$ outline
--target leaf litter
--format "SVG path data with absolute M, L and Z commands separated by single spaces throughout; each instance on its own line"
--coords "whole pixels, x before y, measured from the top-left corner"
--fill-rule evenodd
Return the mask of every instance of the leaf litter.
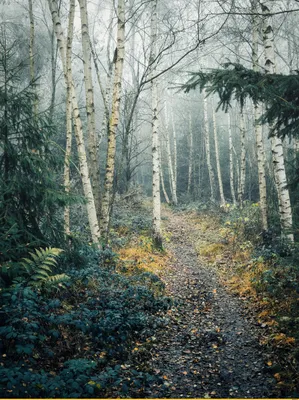
M 166 218 L 164 222 L 166 230 L 171 233 L 171 239 L 167 245 L 167 250 L 173 255 L 171 267 L 162 277 L 165 283 L 168 295 L 174 297 L 175 305 L 168 313 L 169 321 L 167 328 L 158 332 L 153 347 L 151 360 L 149 361 L 151 370 L 161 377 L 163 383 L 154 385 L 145 397 L 200 398 L 256 398 L 275 397 L 275 381 L 266 362 L 268 355 L 264 354 L 265 350 L 259 343 L 259 329 L 250 313 L 245 309 L 241 299 L 226 291 L 218 280 L 216 270 L 212 267 L 206 265 L 199 260 L 194 246 L 192 234 L 192 227 L 183 214 L 166 211 Z

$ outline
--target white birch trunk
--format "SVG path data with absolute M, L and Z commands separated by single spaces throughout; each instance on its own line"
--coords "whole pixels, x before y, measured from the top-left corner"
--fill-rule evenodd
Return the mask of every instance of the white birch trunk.
M 160 147 L 160 152 L 159 150 L 160 160 L 160 175 L 161 185 L 164 197 L 167 204 L 170 204 L 169 196 L 168 195 L 165 186 L 164 177 L 162 161 L 162 154 L 161 145 Z
M 169 130 L 168 116 L 166 100 L 165 103 L 165 111 L 166 131 L 166 145 L 167 151 L 168 165 L 170 184 L 171 192 L 172 196 L 172 200 L 173 204 L 177 205 L 177 204 L 176 183 L 173 168 L 173 166 L 171 154 L 170 137 Z M 162 170 L 162 165 L 161 168 Z
M 175 125 L 174 120 L 173 110 L 171 107 L 171 118 L 172 124 L 173 142 L 174 159 L 173 168 L 174 182 L 175 192 L 177 189 L 177 142 Z
M 68 195 L 70 191 L 70 162 L 72 139 L 72 78 L 71 80 L 72 74 L 72 57 L 71 59 L 72 53 L 73 33 L 74 27 L 75 5 L 75 0 L 70 0 L 70 5 L 68 27 L 67 38 L 66 61 L 67 86 L 66 111 L 66 147 L 64 165 L 64 185 L 65 191 Z M 66 235 L 70 235 L 70 207 L 71 206 L 67 205 L 64 210 L 64 228 Z
M 218 136 L 217 130 L 216 115 L 214 107 L 213 108 L 213 128 L 215 147 L 216 162 L 217 170 L 217 174 L 219 187 L 220 199 L 220 204 L 223 208 L 225 205 L 225 200 L 223 186 L 221 170 L 219 155 L 219 151 Z
M 246 132 L 245 127 L 245 123 L 243 110 L 241 110 L 240 121 L 241 146 L 241 152 L 240 173 L 240 180 L 238 188 L 238 201 L 241 208 L 243 207 L 244 197 L 245 188 L 246 170 L 246 159 L 245 138 Z
M 102 203 L 102 215 L 101 222 L 102 220 L 101 228 L 103 231 L 106 238 L 108 238 L 111 209 L 113 202 L 113 190 L 115 167 L 116 139 L 116 135 L 119 121 L 119 117 L 121 94 L 122 77 L 123 71 L 125 44 L 125 7 L 124 0 L 118 0 L 118 5 L 117 12 L 118 18 L 117 41 L 117 49 L 116 54 L 114 78 L 112 102 L 112 107 L 110 121 L 109 125 L 108 142 L 106 164 L 106 168 L 104 192 Z
M 87 0 L 78 0 L 80 7 L 81 29 L 83 60 L 84 73 L 85 95 L 87 120 L 88 140 L 89 166 L 91 180 L 92 186 L 98 218 L 100 218 L 101 212 L 101 200 L 100 177 L 100 166 L 98 150 L 98 143 L 96 131 L 95 118 L 94 91 L 92 77 L 91 53 L 87 7 Z
M 293 224 L 292 219 L 292 211 L 289 192 L 287 186 L 287 182 L 282 141 L 275 133 L 271 138 L 271 145 L 275 180 L 278 196 L 281 231 L 283 236 L 287 237 L 290 241 L 294 241 L 294 235 L 291 233 Z M 267 74 L 275 73 L 274 39 L 271 18 L 268 13 L 271 11 L 271 5 L 269 1 L 266 1 L 261 4 L 263 14 L 264 12 L 263 21 L 263 39 L 265 55 L 265 70 Z
M 62 62 L 66 82 L 66 86 L 70 85 L 71 87 L 72 105 L 76 140 L 77 144 L 79 163 L 80 170 L 84 194 L 87 202 L 87 211 L 89 223 L 92 239 L 95 244 L 99 244 L 100 234 L 96 211 L 92 189 L 90 180 L 83 134 L 82 125 L 74 83 L 72 78 L 66 69 L 66 41 L 63 32 L 60 19 L 58 12 L 56 0 L 48 0 L 49 8 L 51 13 L 59 50 Z
M 204 131 L 205 143 L 207 162 L 210 186 L 210 196 L 211 202 L 215 203 L 215 181 L 214 174 L 211 162 L 210 147 L 210 135 L 209 128 L 208 111 L 206 95 L 205 89 L 203 92 L 203 97 L 204 119 Z
M 237 204 L 236 200 L 234 184 L 234 172 L 233 153 L 232 133 L 231 125 L 231 121 L 229 112 L 227 114 L 228 118 L 228 122 L 229 142 L 229 155 L 230 175 L 230 183 L 231 195 L 233 203 L 233 205 L 236 205 Z
M 152 161 L 153 183 L 152 182 L 153 190 L 153 240 L 155 247 L 160 248 L 162 247 L 161 222 L 161 211 L 160 188 L 160 171 L 159 148 L 159 130 L 158 107 L 158 99 L 157 80 L 153 79 L 151 83 L 152 118 Z M 151 30 L 150 46 L 151 46 L 149 63 L 150 67 L 150 76 L 152 77 L 155 71 L 154 60 L 156 59 L 157 35 L 157 0 L 152 0 Z
M 258 174 L 259 193 L 260 205 L 262 224 L 263 229 L 267 230 L 268 228 L 267 192 L 266 181 L 265 156 L 262 126 L 259 121 L 262 114 L 262 106 L 258 104 L 254 106 L 254 128 L 256 143 Z M 253 70 L 257 72 L 259 71 L 259 64 L 258 43 L 259 35 L 260 17 L 257 15 L 253 15 L 252 26 L 252 60 Z M 253 13 L 258 13 L 257 0 L 252 0 L 252 9 Z
M 193 172 L 193 154 L 194 150 L 193 145 L 193 138 L 192 119 L 191 113 L 190 111 L 189 118 L 189 158 L 188 177 L 188 181 L 187 192 L 190 193 L 191 189 L 192 176 Z

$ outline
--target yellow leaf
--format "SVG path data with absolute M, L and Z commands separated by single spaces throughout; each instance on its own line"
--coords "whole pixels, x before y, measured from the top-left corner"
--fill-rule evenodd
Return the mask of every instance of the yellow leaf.
M 187 371 L 183 371 L 183 375 L 187 375 L 189 373 Z
M 267 361 L 267 365 L 270 366 L 274 365 L 273 364 L 272 361 Z
M 274 374 L 275 379 L 278 381 L 282 380 L 281 379 L 281 375 L 279 373 L 275 373 L 277 374 Z

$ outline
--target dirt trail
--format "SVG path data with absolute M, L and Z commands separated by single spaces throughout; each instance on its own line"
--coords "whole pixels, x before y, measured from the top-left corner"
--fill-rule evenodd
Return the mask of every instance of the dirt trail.
M 268 374 L 267 368 L 263 359 L 257 335 L 257 328 L 246 313 L 241 300 L 227 292 L 218 281 L 216 271 L 212 267 L 201 264 L 194 248 L 194 228 L 183 214 L 166 211 L 167 219 L 164 224 L 167 231 L 171 233 L 171 241 L 166 245 L 174 256 L 171 270 L 164 278 L 168 294 L 179 302 L 170 312 L 170 321 L 167 329 L 158 335 L 153 353 L 152 366 L 156 373 L 164 375 L 164 386 L 156 387 L 150 397 L 207 397 L 224 398 L 231 397 L 246 398 L 269 397 L 273 396 L 274 386 L 273 378 Z

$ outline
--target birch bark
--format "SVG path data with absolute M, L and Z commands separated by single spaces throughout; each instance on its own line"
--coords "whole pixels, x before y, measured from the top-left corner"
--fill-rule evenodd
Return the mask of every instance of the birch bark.
M 241 111 L 240 118 L 240 122 L 241 144 L 241 152 L 240 173 L 240 182 L 238 188 L 238 201 L 241 208 L 243 208 L 244 196 L 245 189 L 246 167 L 246 156 L 245 141 L 245 137 L 246 133 L 245 126 L 244 114 L 242 110 Z
M 160 173 L 161 185 L 165 200 L 167 204 L 170 204 L 169 196 L 168 195 L 165 187 L 164 176 L 163 169 L 162 158 L 162 154 L 161 147 L 160 145 L 159 157 L 160 155 L 161 164 L 160 169 Z
M 191 191 L 191 186 L 193 170 L 193 155 L 194 151 L 193 142 L 193 138 L 192 119 L 191 113 L 190 111 L 189 118 L 189 159 L 188 164 L 189 162 L 188 171 L 188 181 L 187 192 L 190 193 Z
M 72 73 L 72 61 L 71 57 L 72 53 L 73 33 L 74 27 L 75 5 L 75 0 L 70 0 L 70 5 L 68 27 L 67 37 L 66 58 L 66 73 L 68 77 L 66 84 L 67 88 L 66 105 L 66 147 L 64 165 L 64 185 L 65 191 L 68 195 L 70 191 L 70 162 L 72 139 L 72 79 L 71 81 Z M 64 228 L 66 235 L 70 235 L 70 208 L 68 204 L 64 210 Z
M 264 230 L 268 230 L 267 193 L 266 183 L 265 160 L 265 155 L 263 137 L 262 130 L 262 126 L 260 122 L 260 118 L 262 114 L 262 106 L 258 104 L 254 106 L 254 127 L 256 143 L 257 160 L 258 168 L 259 195 L 260 201 L 260 207 L 262 222 L 262 226 Z M 257 14 L 258 10 L 258 4 L 257 0 L 252 0 L 252 9 L 253 13 L 252 26 L 252 60 L 253 70 L 257 72 L 259 71 L 259 65 L 258 42 L 259 36 L 260 18 Z
M 117 40 L 117 44 L 115 66 L 113 90 L 111 116 L 109 125 L 108 142 L 106 162 L 106 167 L 104 191 L 102 202 L 101 228 L 107 241 L 108 239 L 110 218 L 113 202 L 113 190 L 115 167 L 116 139 L 116 135 L 119 121 L 119 117 L 121 94 L 121 89 L 123 69 L 125 45 L 125 5 L 124 0 L 118 0 L 117 17 L 118 15 Z
M 294 241 L 294 235 L 291 233 L 293 224 L 292 219 L 292 211 L 289 192 L 287 185 L 287 181 L 284 158 L 282 140 L 275 133 L 271 138 L 271 144 L 273 163 L 275 182 L 278 195 L 280 220 L 282 236 L 287 237 L 290 241 Z M 274 38 L 271 18 L 269 14 L 271 10 L 271 5 L 269 1 L 266 1 L 261 4 L 263 14 L 263 39 L 265 55 L 265 70 L 266 74 L 272 74 L 276 72 L 274 48 Z
M 168 116 L 166 100 L 165 103 L 165 111 L 166 131 L 166 144 L 167 150 L 168 166 L 170 183 L 172 198 L 172 200 L 173 204 L 177 205 L 177 200 L 176 185 L 174 173 L 172 160 L 171 153 L 170 139 L 169 128 Z
M 96 131 L 95 119 L 94 91 L 92 77 L 91 54 L 87 5 L 87 0 L 78 0 L 80 8 L 81 29 L 83 60 L 84 73 L 85 95 L 87 120 L 88 140 L 89 166 L 91 180 L 98 220 L 100 218 L 101 212 L 101 200 L 100 177 L 100 166 L 97 142 L 98 143 Z
M 208 111 L 206 93 L 205 89 L 203 92 L 203 97 L 204 119 L 204 131 L 205 143 L 207 162 L 210 186 L 210 196 L 211 202 L 215 203 L 215 179 L 213 170 L 211 162 L 210 145 L 210 137 L 209 128 Z
M 160 187 L 160 171 L 159 148 L 159 130 L 158 107 L 158 95 L 157 80 L 152 78 L 151 83 L 152 118 L 152 165 L 153 181 L 152 185 L 153 189 L 153 220 L 152 233 L 154 246 L 158 248 L 162 248 L 161 221 L 161 210 Z M 150 67 L 150 78 L 154 77 L 156 55 L 157 39 L 157 0 L 152 0 L 151 29 L 150 47 L 151 47 L 149 63 Z
M 231 195 L 233 203 L 233 205 L 236 205 L 237 204 L 236 200 L 234 184 L 234 172 L 233 153 L 232 133 L 231 124 L 231 120 L 229 112 L 227 114 L 228 118 L 228 122 L 229 142 L 229 150 L 230 178 L 230 185 Z
M 74 126 L 78 152 L 79 164 L 84 194 L 87 201 L 87 211 L 89 223 L 92 239 L 95 244 L 99 244 L 100 234 L 92 189 L 90 180 L 86 154 L 82 125 L 75 88 L 73 80 L 66 69 L 66 41 L 63 32 L 60 19 L 58 12 L 56 0 L 48 0 L 48 3 L 51 14 L 57 40 L 59 50 L 63 66 L 66 84 L 71 86 L 71 91 L 73 115 Z
M 219 150 L 218 135 L 217 130 L 216 115 L 214 107 L 213 108 L 213 128 L 215 147 L 216 162 L 217 170 L 217 174 L 219 187 L 220 199 L 220 204 L 223 208 L 225 205 L 225 199 L 224 194 L 222 177 L 221 170 L 219 155 Z
M 174 119 L 173 110 L 171 107 L 171 118 L 172 124 L 173 142 L 174 157 L 173 172 L 174 178 L 174 182 L 175 192 L 177 189 L 177 144 L 176 131 Z

